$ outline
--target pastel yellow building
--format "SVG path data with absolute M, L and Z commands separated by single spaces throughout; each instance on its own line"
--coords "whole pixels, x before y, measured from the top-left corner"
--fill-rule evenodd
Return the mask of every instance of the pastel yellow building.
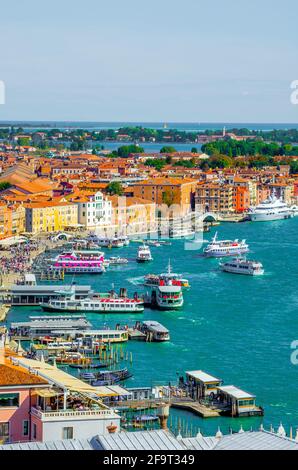
M 32 202 L 25 204 L 26 216 L 26 231 L 31 233 L 52 232 L 60 231 L 70 226 L 76 226 L 78 223 L 78 208 L 76 204 L 63 200 L 57 201 L 51 200 L 44 202 Z

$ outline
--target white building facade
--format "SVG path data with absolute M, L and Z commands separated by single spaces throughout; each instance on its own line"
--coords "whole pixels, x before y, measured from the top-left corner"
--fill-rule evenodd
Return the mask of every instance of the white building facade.
M 88 197 L 88 201 L 82 201 L 78 202 L 78 222 L 86 227 L 86 229 L 98 229 L 111 226 L 112 220 L 112 203 L 104 196 L 102 192 L 99 191 L 93 195 Z

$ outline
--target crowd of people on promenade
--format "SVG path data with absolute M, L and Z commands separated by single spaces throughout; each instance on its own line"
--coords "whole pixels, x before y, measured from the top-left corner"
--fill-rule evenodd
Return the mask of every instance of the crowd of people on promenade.
M 12 246 L 6 250 L 5 255 L 0 255 L 0 266 L 1 274 L 4 275 L 14 273 L 22 273 L 27 270 L 31 266 L 32 260 L 32 254 L 38 250 L 38 243 L 34 241 L 29 241 L 29 242 L 16 246 Z

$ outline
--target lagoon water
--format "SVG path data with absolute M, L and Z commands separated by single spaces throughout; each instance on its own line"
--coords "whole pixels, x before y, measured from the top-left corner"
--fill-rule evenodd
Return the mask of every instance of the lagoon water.
M 176 383 L 177 377 L 186 371 L 201 369 L 223 379 L 226 386 L 232 384 L 256 395 L 257 401 L 265 410 L 264 423 L 267 427 L 272 423 L 276 430 L 281 420 L 288 431 L 289 426 L 298 427 L 298 367 L 291 363 L 291 343 L 298 338 L 298 294 L 297 290 L 298 216 L 293 220 L 262 223 L 223 224 L 216 228 L 221 238 L 246 238 L 251 248 L 250 257 L 262 262 L 265 269 L 265 276 L 258 278 L 221 273 L 218 269 L 218 260 L 206 259 L 200 256 L 202 249 L 195 251 L 184 250 L 184 240 L 173 240 L 171 246 L 152 247 L 153 263 L 138 266 L 134 261 L 138 245 L 134 243 L 122 249 L 106 250 L 107 255 L 119 255 L 129 257 L 132 261 L 126 266 L 112 268 L 102 276 L 85 276 L 75 279 L 77 283 L 91 284 L 97 291 L 108 291 L 114 283 L 116 289 L 126 286 L 130 294 L 143 289 L 138 285 L 143 275 L 150 272 L 157 273 L 165 270 L 169 257 L 175 271 L 190 279 L 191 289 L 185 293 L 185 305 L 180 311 L 159 312 L 146 309 L 144 314 L 130 315 L 87 315 L 95 327 L 114 326 L 119 322 L 132 324 L 137 320 L 153 319 L 160 322 L 170 329 L 171 341 L 164 344 L 136 342 L 130 342 L 123 347 L 133 353 L 133 365 L 128 364 L 135 376 L 126 382 L 126 386 L 149 386 L 159 383 Z M 188 413 L 178 413 L 207 435 L 214 434 L 219 426 L 226 432 L 231 427 L 237 431 L 242 423 L 245 430 L 259 426 L 261 418 L 230 419 L 226 418 L 203 420 Z M 39 308 L 20 307 L 12 309 L 7 321 L 22 320 L 33 314 L 40 314 Z M 205 243 L 213 236 L 215 229 L 204 235 Z

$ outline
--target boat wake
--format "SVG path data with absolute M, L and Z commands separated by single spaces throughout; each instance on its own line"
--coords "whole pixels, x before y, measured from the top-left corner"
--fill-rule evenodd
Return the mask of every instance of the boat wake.
M 139 276 L 139 277 L 132 278 L 128 278 L 127 281 L 132 284 L 136 286 L 139 286 L 143 284 L 143 276 Z

